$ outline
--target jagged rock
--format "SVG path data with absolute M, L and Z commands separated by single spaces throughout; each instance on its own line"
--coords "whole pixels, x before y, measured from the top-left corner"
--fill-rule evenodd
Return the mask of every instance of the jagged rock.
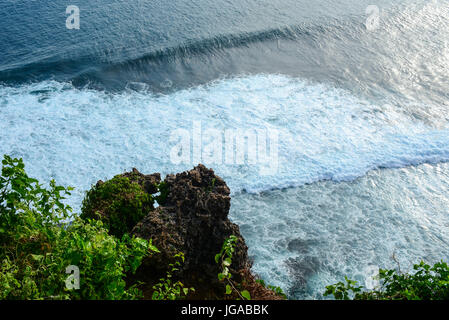
M 162 252 L 144 261 L 142 271 L 159 273 L 167 269 L 168 264 L 172 262 L 173 256 L 179 252 L 184 252 L 185 260 L 182 271 L 182 277 L 185 282 L 195 283 L 198 288 L 198 283 L 208 284 L 209 289 L 215 287 L 219 290 L 223 289 L 217 279 L 217 275 L 220 271 L 214 260 L 215 255 L 219 252 L 225 239 L 234 234 L 238 239 L 233 257 L 232 269 L 238 277 L 237 271 L 250 268 L 245 242 L 239 231 L 239 227 L 228 219 L 230 204 L 230 191 L 225 182 L 211 170 L 200 164 L 192 170 L 174 175 L 168 175 L 164 181 L 167 188 L 167 194 L 164 204 L 151 212 L 136 225 L 131 233 L 145 239 L 152 239 L 154 245 Z

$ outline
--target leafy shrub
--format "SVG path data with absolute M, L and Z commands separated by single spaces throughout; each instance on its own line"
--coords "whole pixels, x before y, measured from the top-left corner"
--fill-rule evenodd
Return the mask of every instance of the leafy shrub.
M 49 189 L 43 188 L 38 181 L 29 177 L 26 173 L 22 159 L 14 159 L 5 155 L 3 160 L 0 181 L 0 299 L 136 299 L 142 294 L 135 286 L 128 287 L 125 281 L 126 274 L 135 272 L 142 259 L 156 250 L 149 241 L 124 235 L 121 240 L 111 236 L 101 221 L 88 220 L 84 221 L 72 214 L 72 209 L 63 203 L 66 195 L 70 195 L 72 189 L 59 186 L 52 180 Z M 80 290 L 68 289 L 65 284 L 67 277 L 66 268 L 71 265 L 78 266 L 80 273 Z
M 180 281 L 173 281 L 173 274 L 177 272 L 179 268 L 184 261 L 184 253 L 177 253 L 174 257 L 177 261 L 173 264 L 169 264 L 169 269 L 167 272 L 166 278 L 161 278 L 159 283 L 153 286 L 154 291 L 152 297 L 153 300 L 177 300 L 185 298 L 188 295 L 189 291 L 195 291 L 195 288 L 190 288 L 184 287 L 184 284 Z
M 325 296 L 333 295 L 337 300 L 348 300 L 352 298 L 356 300 L 449 300 L 449 265 L 442 261 L 432 266 L 422 262 L 413 266 L 413 272 L 409 274 L 399 272 L 392 270 L 380 269 L 378 277 L 381 283 L 381 287 L 374 290 L 368 291 L 362 286 L 358 286 L 356 281 L 351 280 L 345 277 L 346 283 L 341 282 L 326 287 Z
M 232 263 L 232 257 L 235 250 L 235 246 L 237 241 L 237 237 L 232 234 L 229 238 L 225 239 L 221 250 L 215 257 L 215 262 L 220 265 L 221 271 L 218 275 L 218 280 L 226 283 L 226 295 L 231 295 L 233 292 L 237 294 L 240 299 L 245 300 L 251 300 L 250 293 L 246 290 L 241 291 L 237 289 L 238 286 L 239 285 L 232 280 L 232 275 L 229 268 Z
M 146 193 L 142 186 L 135 182 L 130 181 L 127 177 L 117 176 L 103 183 L 99 183 L 87 192 L 85 199 L 83 201 L 81 219 L 100 219 L 110 231 L 110 234 L 120 237 L 127 233 L 153 208 L 154 200 L 151 194 Z

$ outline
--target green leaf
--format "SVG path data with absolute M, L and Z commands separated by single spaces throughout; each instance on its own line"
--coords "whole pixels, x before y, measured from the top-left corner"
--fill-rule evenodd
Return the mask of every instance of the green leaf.
M 243 290 L 242 292 L 241 290 L 241 295 L 247 300 L 251 300 L 251 298 L 250 294 L 247 290 Z
M 230 285 L 226 285 L 226 294 L 229 295 L 232 293 L 232 289 Z

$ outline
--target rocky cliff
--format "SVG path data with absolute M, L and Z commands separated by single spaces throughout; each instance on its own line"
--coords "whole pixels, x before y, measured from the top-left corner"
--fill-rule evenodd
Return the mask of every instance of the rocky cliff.
M 231 222 L 228 217 L 230 206 L 230 191 L 224 180 L 214 174 L 214 171 L 200 164 L 192 170 L 174 175 L 168 175 L 162 182 L 159 174 L 143 175 L 135 169 L 131 172 L 113 178 L 119 180 L 125 178 L 134 186 L 133 191 L 139 185 L 140 191 L 157 200 L 159 207 L 147 206 L 139 221 L 124 217 L 128 226 L 126 232 L 144 239 L 152 239 L 153 243 L 161 252 L 145 259 L 139 269 L 135 279 L 145 283 L 143 290 L 147 297 L 151 296 L 152 287 L 165 273 L 175 254 L 184 252 L 185 260 L 176 277 L 188 286 L 192 286 L 197 290 L 188 298 L 197 299 L 224 299 L 224 284 L 217 279 L 220 269 L 213 258 L 220 251 L 224 241 L 233 234 L 237 239 L 230 269 L 234 280 L 244 289 L 249 290 L 253 299 L 278 299 L 278 296 L 255 281 L 255 277 L 251 273 L 251 264 L 248 258 L 248 249 L 237 225 Z M 94 211 L 104 207 L 108 200 L 95 195 L 104 183 L 100 181 L 90 194 L 90 204 L 83 206 L 83 217 L 99 218 L 109 222 L 111 215 L 117 216 L 117 208 L 108 210 L 100 210 L 100 215 Z M 124 192 L 124 200 L 119 203 L 129 211 L 129 207 L 134 208 L 136 203 L 129 192 Z M 145 201 L 149 199 L 141 196 Z

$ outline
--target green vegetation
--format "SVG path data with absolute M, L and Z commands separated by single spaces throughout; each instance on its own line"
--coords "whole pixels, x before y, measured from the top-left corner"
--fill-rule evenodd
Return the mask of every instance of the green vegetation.
M 154 291 L 152 297 L 153 300 L 177 300 L 182 299 L 186 297 L 190 291 L 194 292 L 196 290 L 193 288 L 186 288 L 182 282 L 173 280 L 173 274 L 179 270 L 179 268 L 184 261 L 184 253 L 177 253 L 174 257 L 177 261 L 173 264 L 169 264 L 169 269 L 167 272 L 166 278 L 161 278 L 159 283 L 153 286 Z
M 271 285 L 266 285 L 264 280 L 260 279 L 257 279 L 256 282 L 260 284 L 264 287 L 272 291 L 277 295 L 283 298 L 283 299 L 287 299 L 287 297 L 286 295 L 280 287 Z
M 121 238 L 124 234 L 129 233 L 133 226 L 143 218 L 147 212 L 153 208 L 154 200 L 152 196 L 145 192 L 142 186 L 135 182 L 130 181 L 127 177 L 117 176 L 103 183 L 98 184 L 88 191 L 82 205 L 82 210 L 81 219 L 101 219 L 112 235 Z
M 215 262 L 220 265 L 221 271 L 218 275 L 218 280 L 226 282 L 226 295 L 230 295 L 234 292 L 243 300 L 251 300 L 250 293 L 246 290 L 241 291 L 237 289 L 238 285 L 231 279 L 232 275 L 229 268 L 232 263 L 232 257 L 235 250 L 235 245 L 237 240 L 237 236 L 232 235 L 224 241 L 221 251 L 215 256 Z
M 442 261 L 432 266 L 422 262 L 413 266 L 413 272 L 409 274 L 399 272 L 395 270 L 380 270 L 378 277 L 381 284 L 380 288 L 369 291 L 362 286 L 358 286 L 356 281 L 351 280 L 345 277 L 346 283 L 341 282 L 326 287 L 325 296 L 333 295 L 338 300 L 347 300 L 351 299 L 358 300 L 445 300 L 449 299 L 449 268 L 447 263 Z
M 135 299 L 141 297 L 141 292 L 134 286 L 127 286 L 125 279 L 127 273 L 134 273 L 144 257 L 154 252 L 155 248 L 148 241 L 125 235 L 120 240 L 108 234 L 108 230 L 100 221 L 90 220 L 84 221 L 72 214 L 72 209 L 62 202 L 72 189 L 58 186 L 52 180 L 47 190 L 36 180 L 27 176 L 22 159 L 14 159 L 6 155 L 3 160 L 0 184 L 0 299 Z M 65 283 L 69 276 L 65 269 L 70 266 L 76 266 L 79 270 L 79 289 L 68 288 Z
M 220 252 L 215 255 L 215 261 L 220 267 L 221 272 L 218 275 L 218 280 L 222 281 L 225 285 L 225 294 L 229 296 L 238 296 L 237 300 L 251 300 L 251 293 L 247 290 L 241 290 L 242 285 L 245 286 L 245 279 L 242 284 L 238 283 L 232 279 L 232 275 L 230 269 L 232 262 L 232 256 L 235 250 L 235 246 L 237 242 L 237 236 L 232 235 L 225 240 L 221 249 Z M 280 287 L 268 285 L 268 287 L 262 279 L 255 279 L 254 282 L 271 291 L 283 299 L 287 299 L 287 297 Z

